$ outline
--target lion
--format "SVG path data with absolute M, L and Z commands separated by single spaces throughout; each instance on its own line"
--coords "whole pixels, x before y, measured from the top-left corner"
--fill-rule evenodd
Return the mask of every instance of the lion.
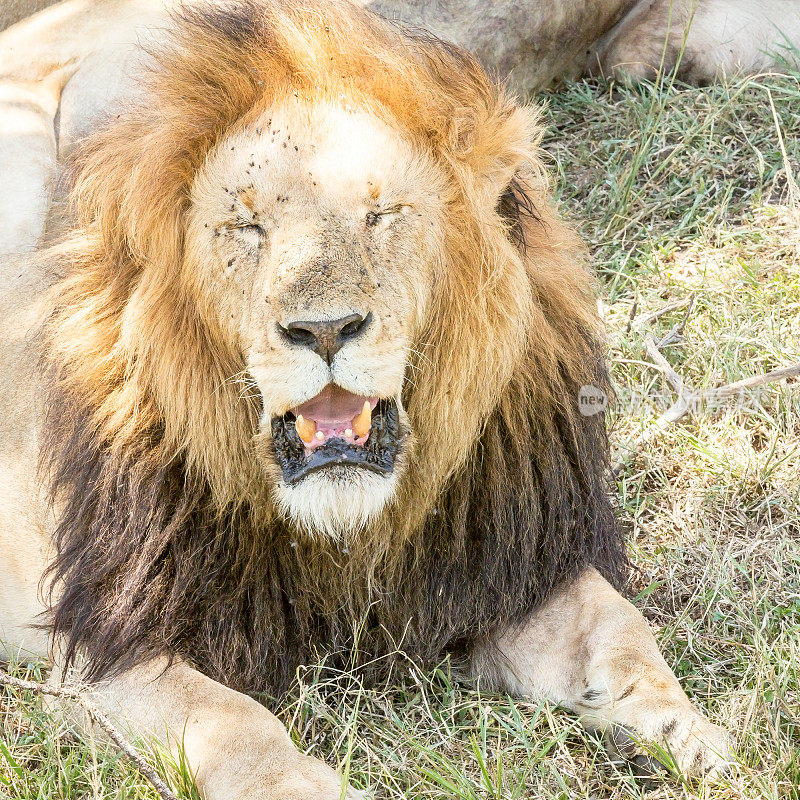
M 695 709 L 665 662 L 645 619 L 619 592 L 627 571 L 624 538 L 607 494 L 608 445 L 603 414 L 580 405 L 580 396 L 609 394 L 592 274 L 577 236 L 555 215 L 539 150 L 540 116 L 493 82 L 468 52 L 336 0 L 197 2 L 166 13 L 160 3 L 142 2 L 136 13 L 157 36 L 131 31 L 130 16 L 98 35 L 92 15 L 69 31 L 84 60 L 46 62 L 18 50 L 16 128 L 2 131 L 9 208 L 3 242 L 1 385 L 0 635 L 6 654 L 54 658 L 56 675 L 85 682 L 98 706 L 132 733 L 180 743 L 205 800 L 315 800 L 357 796 L 330 767 L 297 751 L 277 717 L 250 696 L 278 696 L 291 685 L 298 668 L 324 655 L 329 665 L 389 664 L 399 651 L 424 666 L 451 654 L 467 679 L 506 693 L 558 702 L 607 735 L 623 756 L 642 760 L 641 742 L 663 745 L 687 773 L 713 777 L 731 757 L 725 733 Z M 124 96 L 109 91 L 112 66 Z M 5 41 L 6 68 L 15 49 Z
M 453 4 L 442 0 L 352 0 L 386 17 L 422 27 L 475 53 L 486 69 L 508 81 L 515 90 L 524 94 L 585 75 L 600 75 L 630 82 L 655 79 L 660 72 L 674 72 L 681 81 L 702 85 L 732 76 L 784 71 L 798 66 L 797 50 L 800 46 L 800 11 L 795 0 L 560 0 L 543 3 L 538 0 L 493 0 L 489 14 L 485 0 L 461 0 L 454 11 Z M 0 11 L 0 31 L 52 4 L 52 0 L 6 0 Z M 108 19 L 108 3 L 97 0 L 69 0 L 61 4 L 64 11 L 59 14 L 58 36 L 74 13 Z M 142 5 L 138 0 L 129 0 L 131 5 Z M 43 19 L 43 29 L 48 29 L 47 17 Z
M 359 0 L 377 13 L 423 27 L 476 53 L 485 68 L 505 79 L 518 93 L 525 94 L 588 75 L 601 75 L 632 83 L 655 79 L 660 72 L 675 72 L 678 79 L 695 85 L 716 82 L 730 76 L 756 74 L 766 71 L 783 72 L 798 65 L 797 50 L 800 45 L 800 9 L 794 0 L 561 0 L 543 3 L 538 0 L 493 0 L 489 14 L 485 0 L 460 0 L 457 12 L 443 0 Z

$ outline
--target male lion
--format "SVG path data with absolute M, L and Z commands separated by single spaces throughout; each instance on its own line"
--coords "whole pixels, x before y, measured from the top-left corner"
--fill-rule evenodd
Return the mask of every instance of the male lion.
M 18 79 L 17 128 L 5 129 L 5 174 L 12 177 L 2 201 L 20 212 L 5 229 L 4 251 L 40 250 L 36 258 L 6 256 L 2 274 L 0 632 L 7 650 L 49 654 L 49 641 L 35 624 L 48 614 L 58 669 L 74 668 L 94 686 L 96 702 L 133 730 L 181 741 L 205 798 L 338 799 L 341 779 L 325 765 L 297 752 L 276 717 L 244 693 L 280 693 L 319 651 L 337 665 L 353 657 L 385 663 L 398 647 L 424 664 L 455 652 L 469 675 L 496 689 L 558 702 L 610 734 L 628 757 L 640 757 L 629 733 L 669 748 L 684 771 L 710 776 L 725 766 L 726 735 L 694 709 L 659 653 L 646 621 L 615 589 L 625 572 L 624 544 L 606 494 L 607 444 L 602 414 L 581 414 L 578 397 L 606 386 L 590 277 L 575 236 L 559 222 L 546 196 L 536 112 L 513 103 L 466 52 L 424 35 L 404 32 L 353 6 L 322 0 L 294 4 L 252 0 L 140 13 L 161 39 L 121 50 L 113 38 L 94 37 L 91 18 L 69 35 L 96 49 L 85 72 L 66 78 L 28 51 L 3 55 L 39 81 Z M 112 62 L 136 82 L 129 98 L 113 98 L 102 79 Z M 72 187 L 70 211 L 60 203 L 51 175 Z M 88 128 L 94 132 L 75 148 L 67 171 L 61 157 Z M 43 573 L 50 583 L 49 609 L 36 592 Z M 52 118 L 60 96 L 57 141 Z

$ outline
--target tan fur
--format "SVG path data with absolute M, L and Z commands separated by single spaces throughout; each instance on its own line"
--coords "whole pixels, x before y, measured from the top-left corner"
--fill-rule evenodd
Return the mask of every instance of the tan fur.
M 428 250 L 441 248 L 449 262 L 435 278 L 440 288 L 425 331 L 413 330 L 414 339 L 436 343 L 408 365 L 412 374 L 448 376 L 447 381 L 418 380 L 408 410 L 419 445 L 412 474 L 426 480 L 401 487 L 404 526 L 414 527 L 419 521 L 405 512 L 412 507 L 423 513 L 467 453 L 488 411 L 498 403 L 500 389 L 528 349 L 538 355 L 536 386 L 549 387 L 559 366 L 577 357 L 564 348 L 565 331 L 552 328 L 554 319 L 593 326 L 589 274 L 572 266 L 579 252 L 576 240 L 554 218 L 544 194 L 543 168 L 533 149 L 539 137 L 534 115 L 504 100 L 490 106 L 488 87 L 484 96 L 453 90 L 450 76 L 436 76 L 395 63 L 387 42 L 374 41 L 372 62 L 331 64 L 332 82 L 320 88 L 302 77 L 313 70 L 306 53 L 334 60 L 347 36 L 363 42 L 372 32 L 340 25 L 341 39 L 332 47 L 318 38 L 326 33 L 302 20 L 287 22 L 298 27 L 285 33 L 298 46 L 274 59 L 269 53 L 253 53 L 252 82 L 241 83 L 241 66 L 218 46 L 196 38 L 156 76 L 159 104 L 151 119 L 136 117 L 120 122 L 97 139 L 83 161 L 73 200 L 84 210 L 84 270 L 61 290 L 67 310 L 52 333 L 55 353 L 80 360 L 71 371 L 80 385 L 74 389 L 104 397 L 96 424 L 113 433 L 120 447 L 166 408 L 168 451 L 185 453 L 190 468 L 210 477 L 220 507 L 233 501 L 263 504 L 260 472 L 247 456 L 254 409 L 236 401 L 240 388 L 226 379 L 245 368 L 227 331 L 219 327 L 214 340 L 192 319 L 196 313 L 208 323 L 201 286 L 187 286 L 186 275 L 197 277 L 208 263 L 205 252 L 194 263 L 190 252 L 183 274 L 172 267 L 180 263 L 182 196 L 206 152 L 223 134 L 244 149 L 246 142 L 228 132 L 241 108 L 254 107 L 236 127 L 250 137 L 265 123 L 266 109 L 288 102 L 261 87 L 284 87 L 290 69 L 293 89 L 309 103 L 323 105 L 343 95 L 417 142 L 430 148 L 436 160 L 419 179 L 444 191 L 437 206 L 421 209 L 429 216 L 447 214 L 443 240 L 417 243 Z M 529 228 L 531 261 L 524 267 L 495 219 L 494 206 L 497 194 L 521 165 L 542 222 Z M 202 62 L 226 90 L 217 105 L 187 94 L 184 73 Z M 109 287 L 125 286 L 144 264 L 133 306 Z M 446 444 L 436 434 L 443 420 L 460 420 Z M 150 341 L 180 341 L 180 350 L 151 352 Z M 452 336 L 467 313 L 475 337 Z M 304 398 L 296 397 L 268 410 L 280 414 Z M 123 315 L 138 318 L 126 334 Z M 377 302 L 393 302 L 392 294 L 376 294 Z M 111 389 L 126 375 L 123 389 Z M 493 330 L 489 342 L 479 332 Z M 378 530 L 376 541 L 390 538 Z
M 797 63 L 796 49 L 800 39 L 800 7 L 792 0 L 658 0 L 639 3 L 627 17 L 593 46 L 587 62 L 589 71 L 633 81 L 654 79 L 659 71 L 669 72 L 677 68 L 679 78 L 688 82 L 702 84 L 738 75 L 772 71 L 783 72 L 786 67 Z
M 488 429 L 498 438 L 523 423 L 548 429 L 568 401 L 564 386 L 580 385 L 592 363 L 586 339 L 596 331 L 591 279 L 577 238 L 557 220 L 547 198 L 536 114 L 497 90 L 468 56 L 412 40 L 338 3 L 318 3 L 319 13 L 308 13 L 304 3 L 271 10 L 272 47 L 237 45 L 237 30 L 226 38 L 192 27 L 172 46 L 143 57 L 128 2 L 108 2 L 109 25 L 85 16 L 75 3 L 61 7 L 76 23 L 65 52 L 36 51 L 27 68 L 19 50 L 45 22 L 35 20 L 0 41 L 6 87 L 46 87 L 30 137 L 0 128 L 0 163 L 12 164 L 26 212 L 4 237 L 1 466 L 7 513 L 0 522 L 0 637 L 7 650 L 47 654 L 33 616 L 43 608 L 35 587 L 48 561 L 62 497 L 52 509 L 34 467 L 43 425 L 43 387 L 65 404 L 47 409 L 51 427 L 68 440 L 73 426 L 91 430 L 111 458 L 143 453 L 128 470 L 184 464 L 186 484 L 208 483 L 210 517 L 247 505 L 265 529 L 281 517 L 276 466 L 269 461 L 269 417 L 284 413 L 333 379 L 352 390 L 404 400 L 412 434 L 395 484 L 388 488 L 372 525 L 348 530 L 355 553 L 342 570 L 307 563 L 307 576 L 319 575 L 321 598 L 368 599 L 374 575 L 390 582 L 399 573 L 404 546 Z M 515 691 L 547 697 L 579 712 L 583 687 L 604 684 L 610 697 L 591 708 L 601 722 L 628 726 L 673 748 L 687 771 L 712 772 L 725 763 L 724 738 L 692 708 L 657 652 L 643 619 L 592 570 L 537 609 L 521 631 L 492 633 L 495 646 L 473 654 L 476 674 Z M 97 701 L 138 733 L 186 737 L 187 752 L 206 800 L 335 800 L 341 780 L 327 767 L 296 752 L 272 714 L 179 659 L 168 668 L 158 658 L 96 684 Z M 327 369 L 315 355 L 288 350 L 274 339 L 275 322 L 309 308 L 324 320 L 358 294 L 381 323 L 367 339 L 346 348 Z M 74 146 L 76 132 L 94 128 L 103 110 L 116 120 L 79 150 L 71 217 L 52 204 L 53 176 L 69 177 L 57 159 L 62 140 Z M 537 216 L 520 221 L 525 247 L 521 249 L 498 212 L 498 200 L 513 178 L 533 203 Z M 124 70 L 145 81 L 131 98 L 124 83 L 106 96 L 99 66 L 123 53 Z M 70 90 L 73 110 L 91 98 L 87 116 L 73 118 L 59 142 L 46 124 Z M 34 357 L 36 334 L 47 315 L 48 356 L 54 366 L 45 388 Z M 637 684 L 637 702 L 623 714 L 613 701 L 641 672 L 649 677 Z M 367 232 L 363 214 L 385 200 L 388 218 Z M 170 27 L 145 0 L 133 18 Z M 118 613 L 134 596 L 121 588 L 104 614 Z M 258 214 L 270 244 L 242 228 Z M 255 398 L 232 380 L 246 371 L 255 382 Z M 486 443 L 486 460 L 501 470 L 501 447 Z M 48 250 L 41 240 L 71 230 L 66 240 Z M 540 670 L 572 679 L 555 686 Z M 27 261 L 18 255 L 39 246 L 40 257 Z
M 730 75 L 780 70 L 797 59 L 791 50 L 800 43 L 800 15 L 794 0 L 587 0 L 562 0 L 547 4 L 509 0 L 494 1 L 489 14 L 483 0 L 463 0 L 455 13 L 447 3 L 424 0 L 355 0 L 360 4 L 386 17 L 421 26 L 472 51 L 491 73 L 508 80 L 515 90 L 526 93 L 586 74 L 614 75 L 628 81 L 651 79 L 661 65 L 666 46 L 665 69 L 670 70 L 680 61 L 682 79 L 696 83 L 708 83 Z M 0 11 L 0 30 L 51 4 L 51 0 L 7 0 Z M 116 4 L 107 0 L 82 1 L 84 12 L 107 20 L 107 10 Z M 64 37 L 64 27 L 59 25 L 57 37 Z

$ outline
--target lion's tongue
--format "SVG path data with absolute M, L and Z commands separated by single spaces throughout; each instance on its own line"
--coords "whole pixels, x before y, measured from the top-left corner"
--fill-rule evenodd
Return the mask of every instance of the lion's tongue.
M 297 420 L 297 431 L 308 450 L 324 445 L 331 438 L 339 438 L 358 445 L 364 445 L 369 435 L 371 413 L 377 404 L 377 398 L 355 395 L 331 383 L 316 396 L 292 410 Z

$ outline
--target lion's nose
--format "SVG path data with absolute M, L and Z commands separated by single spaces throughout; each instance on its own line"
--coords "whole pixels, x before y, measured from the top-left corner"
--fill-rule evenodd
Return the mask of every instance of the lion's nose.
M 285 326 L 279 325 L 279 330 L 282 336 L 293 344 L 306 347 L 319 355 L 330 365 L 335 355 L 345 344 L 361 335 L 369 325 L 372 319 L 371 312 L 365 316 L 355 313 L 339 319 L 320 321 L 296 321 L 288 322 Z

